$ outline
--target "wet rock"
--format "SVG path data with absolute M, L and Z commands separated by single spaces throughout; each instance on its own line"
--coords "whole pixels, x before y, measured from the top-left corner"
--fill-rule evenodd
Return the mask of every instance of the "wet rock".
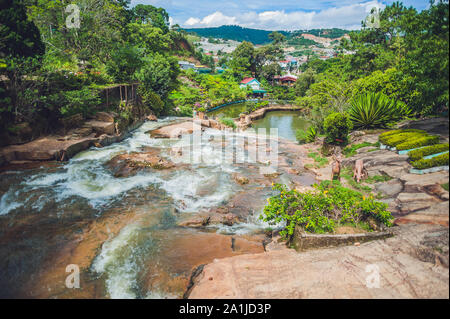
M 162 170 L 170 169 L 175 167 L 175 164 L 165 159 L 159 155 L 159 149 L 155 149 L 142 153 L 136 153 L 124 154 L 118 155 L 113 158 L 105 165 L 113 171 L 115 177 L 127 177 L 136 174 L 140 170 L 149 168 L 153 169 Z
M 194 130 L 200 129 L 200 125 L 197 124 L 191 121 L 187 121 L 182 123 L 174 124 L 166 126 L 153 130 L 150 131 L 150 135 L 154 138 L 179 138 L 183 135 L 190 134 L 192 134 Z
M 238 184 L 243 185 L 247 184 L 249 183 L 249 179 L 246 177 L 240 174 L 236 173 L 234 175 L 233 173 L 233 178 Z

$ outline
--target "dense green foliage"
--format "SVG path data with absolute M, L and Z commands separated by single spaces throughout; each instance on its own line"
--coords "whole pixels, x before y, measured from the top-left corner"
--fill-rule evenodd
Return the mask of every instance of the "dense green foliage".
M 222 117 L 224 118 L 220 118 L 220 122 L 225 125 L 234 129 L 236 129 L 236 125 L 234 121 L 232 120 L 234 119 L 228 118 Z
M 407 130 L 396 130 L 389 132 L 384 133 L 379 135 L 379 141 L 383 144 L 392 147 L 394 147 L 408 140 L 420 138 L 427 136 L 426 132 L 422 130 L 417 130 L 413 129 L 411 130 L 405 129 Z
M 238 26 L 227 25 L 227 26 L 214 27 L 208 28 L 197 28 L 185 29 L 186 31 L 198 34 L 199 36 L 206 37 L 223 38 L 221 39 L 233 40 L 241 42 L 246 41 L 250 42 L 256 45 L 268 44 L 272 40 L 268 37 L 273 31 L 260 30 L 256 29 L 245 28 Z M 279 33 L 286 36 L 288 35 L 288 32 L 280 31 Z
M 391 99 L 379 91 L 378 93 L 366 93 L 355 96 L 350 102 L 351 106 L 348 110 L 348 112 L 355 128 L 370 128 L 383 127 L 410 114 L 410 111 L 405 103 Z
M 325 181 L 319 185 L 315 185 L 314 191 L 300 192 L 294 189 L 290 190 L 284 185 L 277 184 L 272 188 L 279 192 L 277 195 L 270 197 L 261 217 L 263 220 L 272 224 L 286 223 L 286 228 L 280 233 L 285 237 L 292 236 L 296 225 L 301 226 L 306 232 L 319 233 L 334 232 L 337 226 L 349 224 L 355 226 L 367 223 L 371 218 L 382 224 L 388 226 L 392 225 L 392 215 L 387 209 L 387 204 L 382 203 L 377 201 L 371 196 L 366 197 L 360 193 L 343 187 L 338 183 L 332 183 Z
M 297 141 L 301 144 L 308 143 L 316 142 L 315 141 L 317 137 L 317 131 L 314 127 L 313 125 L 306 130 L 298 129 L 296 132 L 296 137 Z
M 326 135 L 326 141 L 329 143 L 338 143 L 336 144 L 345 143 L 348 141 L 348 135 L 353 127 L 352 123 L 349 116 L 345 113 L 337 113 L 337 112 L 329 115 L 325 118 L 324 123 L 324 131 Z
M 400 151 L 403 150 L 408 150 L 416 148 L 423 146 L 431 145 L 439 143 L 439 136 L 436 136 L 428 135 L 426 136 L 415 136 L 396 145 L 396 149 Z
M 123 84 L 140 82 L 139 95 L 149 111 L 151 109 L 158 114 L 170 114 L 172 109 L 167 97 L 178 85 L 177 77 L 180 72 L 177 61 L 172 55 L 205 57 L 203 53 L 194 50 L 182 32 L 175 28 L 169 28 L 169 16 L 164 9 L 148 5 L 139 5 L 129 10 L 129 0 L 86 0 L 77 4 L 80 10 L 80 27 L 71 28 L 66 22 L 71 12 L 66 12 L 67 1 L 59 0 L 40 0 L 34 1 L 6 0 L 1 2 L 0 21 L 0 77 L 7 79 L 0 84 L 0 126 L 2 130 L 22 122 L 29 122 L 33 128 L 33 122 L 52 121 L 52 128 L 57 129 L 61 119 L 78 113 L 87 116 L 100 110 L 105 103 L 105 95 L 101 93 L 102 88 L 119 83 Z M 118 101 L 114 101 L 116 110 L 120 113 Z

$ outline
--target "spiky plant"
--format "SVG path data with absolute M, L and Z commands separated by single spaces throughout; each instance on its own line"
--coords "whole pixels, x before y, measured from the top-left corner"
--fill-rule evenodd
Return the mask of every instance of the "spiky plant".
M 382 93 L 364 93 L 354 97 L 350 102 L 350 107 L 348 112 L 355 128 L 369 128 L 386 127 L 388 124 L 398 120 L 410 114 L 412 112 L 404 102 L 394 100 Z

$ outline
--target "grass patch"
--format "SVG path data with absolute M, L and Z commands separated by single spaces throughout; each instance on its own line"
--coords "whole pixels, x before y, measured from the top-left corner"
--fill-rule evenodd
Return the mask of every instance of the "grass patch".
M 375 183 L 388 181 L 392 179 L 393 178 L 387 175 L 374 175 L 369 177 L 364 181 L 367 183 Z
M 223 124 L 229 127 L 233 127 L 231 128 L 236 129 L 236 125 L 233 119 L 229 118 L 220 118 L 219 121 Z
M 341 177 L 343 177 L 353 189 L 358 190 L 363 192 L 368 193 L 372 191 L 372 189 L 371 187 L 366 185 L 362 185 L 361 183 L 356 182 L 353 178 L 353 173 L 350 168 L 343 168 L 345 169 L 341 170 Z
M 441 184 L 442 188 L 443 188 L 447 191 L 449 191 L 449 183 L 444 183 L 446 184 Z
M 310 152 L 309 154 L 308 152 L 308 157 L 312 158 L 315 162 L 314 167 L 317 168 L 321 168 L 327 165 L 329 162 L 327 158 L 321 156 L 319 153 L 315 152 Z M 305 168 L 307 164 L 308 165 L 307 163 L 305 166 Z
M 347 147 L 343 149 L 343 154 L 344 152 L 345 157 L 351 157 L 355 155 L 356 155 L 357 152 L 356 151 L 361 148 L 370 146 L 379 147 L 380 143 L 379 142 L 373 143 L 367 142 L 363 142 L 363 143 L 351 145 L 352 146 L 347 146 Z

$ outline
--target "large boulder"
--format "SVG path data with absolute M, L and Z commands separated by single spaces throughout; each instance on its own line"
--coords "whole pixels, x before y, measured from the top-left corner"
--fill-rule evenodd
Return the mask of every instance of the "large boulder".
M 97 133 L 97 135 L 107 134 L 108 135 L 114 135 L 115 131 L 115 126 L 114 122 L 107 122 L 101 121 L 92 120 L 85 122 L 84 127 L 88 127 L 92 128 L 93 131 Z
M 113 158 L 105 165 L 113 171 L 115 177 L 125 177 L 129 176 L 134 175 L 139 171 L 145 169 L 151 169 L 164 170 L 174 168 L 175 164 L 167 160 L 160 156 L 158 149 L 150 149 L 143 153 L 130 153 L 118 155 Z
M 183 135 L 192 134 L 195 128 L 196 129 L 200 129 L 200 125 L 197 124 L 191 121 L 165 126 L 154 130 L 152 130 L 148 133 L 154 138 L 179 138 Z

